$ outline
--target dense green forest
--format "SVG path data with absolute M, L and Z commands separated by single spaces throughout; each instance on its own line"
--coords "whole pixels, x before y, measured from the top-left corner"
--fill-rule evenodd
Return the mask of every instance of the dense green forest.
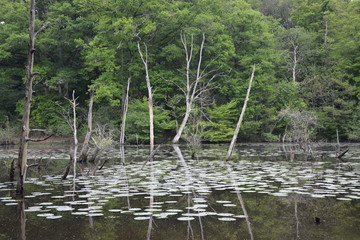
M 208 142 L 230 141 L 245 98 L 252 67 L 256 66 L 255 76 L 245 117 L 239 137 L 242 141 L 295 141 L 300 140 L 335 141 L 338 135 L 341 141 L 360 141 L 360 0 L 171 0 L 45 0 L 37 2 L 36 30 L 46 27 L 37 35 L 34 71 L 40 73 L 35 76 L 31 118 L 31 127 L 44 129 L 59 136 L 69 136 L 72 132 L 66 120 L 69 104 L 66 98 L 70 98 L 73 91 L 79 97 L 78 114 L 79 129 L 85 134 L 90 87 L 95 89 L 94 110 L 94 126 L 111 131 L 116 139 L 119 134 L 126 89 L 130 79 L 129 102 L 125 136 L 127 143 L 147 143 L 149 139 L 148 95 L 144 65 L 138 51 L 138 44 L 146 54 L 154 101 L 155 142 L 170 141 L 174 136 L 187 108 L 184 91 L 187 76 L 195 80 L 200 71 L 202 77 L 199 83 L 189 120 L 182 136 L 184 140 L 195 138 Z M 3 136 L 20 128 L 24 93 L 25 69 L 27 60 L 29 5 L 28 1 L 12 0 L 0 0 L 0 131 Z M 185 47 L 193 53 L 188 69 Z

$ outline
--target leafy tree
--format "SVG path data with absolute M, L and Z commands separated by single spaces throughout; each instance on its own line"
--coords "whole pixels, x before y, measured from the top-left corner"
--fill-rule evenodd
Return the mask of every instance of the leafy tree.
M 147 99 L 145 98 L 141 101 L 136 99 L 133 103 L 129 104 L 128 120 L 128 124 L 126 126 L 126 138 L 127 142 L 134 143 L 147 143 L 149 140 L 149 125 L 148 106 Z M 154 120 L 155 140 L 160 137 L 168 130 L 174 128 L 174 121 L 170 118 L 168 110 L 167 112 L 157 107 L 154 107 Z

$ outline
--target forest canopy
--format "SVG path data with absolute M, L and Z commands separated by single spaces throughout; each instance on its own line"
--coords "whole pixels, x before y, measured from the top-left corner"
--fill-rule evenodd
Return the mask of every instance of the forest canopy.
M 193 53 L 188 76 L 196 78 L 200 61 L 202 77 L 198 87 L 199 93 L 194 100 L 191 113 L 183 135 L 183 139 L 195 137 L 207 142 L 217 142 L 230 141 L 245 97 L 252 66 L 256 64 L 256 72 L 250 98 L 239 138 L 245 141 L 299 141 L 299 127 L 303 132 L 300 137 L 315 140 L 334 141 L 338 135 L 342 141 L 360 141 L 360 0 L 354 0 L 201 0 L 117 0 L 44 0 L 37 3 L 36 29 L 47 26 L 36 38 L 34 71 L 39 73 L 34 79 L 31 119 L 31 128 L 42 128 L 59 136 L 71 136 L 71 130 L 64 120 L 62 114 L 74 89 L 79 99 L 78 112 L 80 128 L 85 135 L 87 108 L 90 88 L 94 88 L 94 125 L 105 126 L 116 134 L 120 128 L 125 91 L 130 77 L 128 117 L 125 135 L 126 143 L 149 143 L 149 126 L 147 108 L 148 94 L 143 63 L 138 52 L 138 43 L 146 44 L 149 73 L 153 93 L 155 142 L 169 141 L 174 137 L 185 113 L 187 101 L 184 91 L 187 73 L 184 39 L 192 46 Z M 25 70 L 27 58 L 29 7 L 28 1 L 12 0 L 0 0 L 0 132 L 12 127 L 20 128 L 24 92 Z M 204 49 L 200 52 L 204 35 Z

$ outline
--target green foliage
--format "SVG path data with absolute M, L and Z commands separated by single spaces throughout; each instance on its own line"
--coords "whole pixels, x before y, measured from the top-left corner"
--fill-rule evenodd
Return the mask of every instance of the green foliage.
M 237 105 L 235 101 L 232 101 L 228 103 L 220 106 L 216 105 L 211 108 L 207 112 L 209 116 L 210 122 L 206 123 L 206 127 L 210 129 L 205 133 L 205 137 L 208 141 L 213 142 L 230 141 L 234 133 L 237 119 L 239 115 L 239 110 L 237 109 Z
M 66 121 L 64 117 L 62 108 L 60 104 L 65 104 L 61 103 L 60 99 L 54 98 L 47 96 L 34 96 L 32 106 L 31 119 L 34 121 L 31 123 L 37 127 L 46 129 L 48 131 L 60 136 L 69 136 L 72 132 L 71 128 Z
M 126 141 L 133 143 L 147 143 L 149 140 L 149 121 L 148 102 L 146 98 L 141 101 L 136 99 L 133 103 L 129 104 L 129 108 L 128 113 L 126 124 Z M 168 110 L 167 112 L 157 107 L 154 107 L 154 130 L 155 138 L 161 136 L 168 130 L 174 128 L 174 121 L 170 118 Z
M 342 140 L 356 140 L 360 134 L 357 112 L 360 99 L 360 30 L 360 1 L 312 0 L 297 1 L 291 0 L 245 0 L 161 1 L 157 0 L 139 1 L 127 0 L 119 1 L 78 0 L 62 1 L 56 0 L 37 2 L 36 31 L 47 22 L 51 22 L 36 38 L 35 64 L 34 71 L 39 72 L 34 81 L 33 126 L 53 129 L 55 133 L 65 135 L 71 132 L 58 113 L 54 101 L 64 102 L 63 97 L 69 97 L 73 89 L 77 91 L 81 105 L 86 101 L 89 86 L 95 87 L 94 122 L 109 124 L 110 128 L 118 129 L 123 94 L 128 78 L 131 78 L 130 99 L 143 99 L 147 92 L 143 66 L 137 48 L 137 42 L 146 43 L 148 50 L 149 71 L 157 110 L 157 139 L 175 134 L 175 125 L 171 120 L 181 121 L 185 102 L 183 92 L 185 76 L 185 54 L 179 33 L 185 34 L 189 45 L 193 35 L 194 43 L 190 75 L 191 79 L 195 79 L 199 55 L 199 44 L 204 33 L 206 38 L 201 67 L 204 77 L 200 85 L 204 86 L 214 73 L 218 75 L 212 81 L 214 89 L 209 94 L 210 101 L 218 104 L 204 109 L 211 121 L 203 124 L 206 128 L 203 137 L 212 142 L 230 141 L 245 96 L 252 65 L 256 63 L 255 79 L 244 121 L 239 137 L 248 140 L 264 139 L 272 141 L 285 132 L 286 120 L 279 121 L 279 113 L 284 109 L 315 112 L 318 120 L 317 137 L 332 140 L 337 128 Z M 28 2 L 0 0 L 0 123 L 8 117 L 12 123 L 21 118 L 23 97 L 28 35 Z M 134 100 L 129 113 L 128 140 L 132 142 L 148 142 L 146 102 Z M 296 80 L 293 78 L 293 70 L 296 63 Z M 198 98 L 197 105 L 202 106 L 202 102 Z

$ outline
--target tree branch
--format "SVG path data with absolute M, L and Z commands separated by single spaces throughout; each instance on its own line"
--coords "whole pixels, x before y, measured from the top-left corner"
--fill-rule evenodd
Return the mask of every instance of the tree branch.
M 40 139 L 36 139 L 26 138 L 26 141 L 31 142 L 39 142 L 44 141 L 52 137 L 54 134 L 52 134 L 44 138 Z
M 35 33 L 35 37 L 41 32 L 47 28 L 47 27 L 50 23 L 51 22 L 47 22 L 36 32 Z

